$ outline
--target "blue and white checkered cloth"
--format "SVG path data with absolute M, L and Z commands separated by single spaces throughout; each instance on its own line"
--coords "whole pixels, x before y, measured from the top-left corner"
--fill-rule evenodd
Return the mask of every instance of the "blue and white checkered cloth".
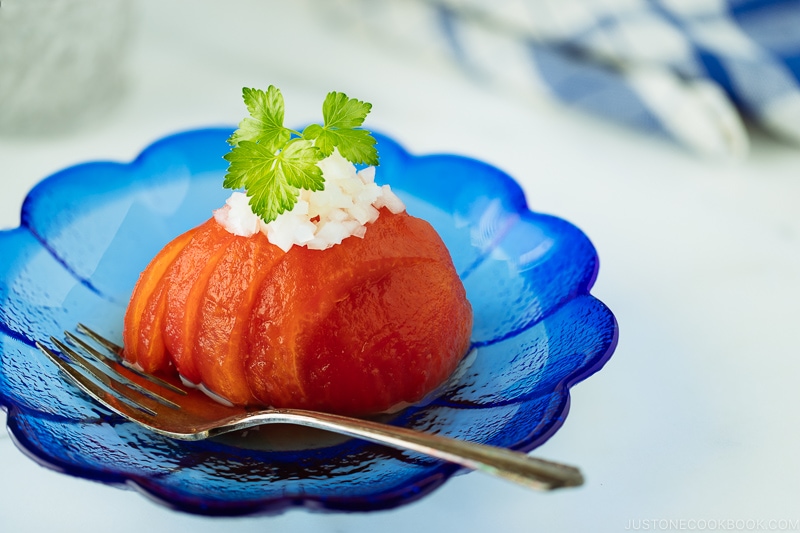
M 675 140 L 702 153 L 741 156 L 749 150 L 747 123 L 800 145 L 800 0 L 418 0 L 338 1 L 336 9 L 347 9 L 369 26 L 379 28 L 385 39 L 398 38 L 424 46 L 427 50 L 446 49 L 467 70 L 476 76 L 519 90 L 545 92 L 564 103 Z

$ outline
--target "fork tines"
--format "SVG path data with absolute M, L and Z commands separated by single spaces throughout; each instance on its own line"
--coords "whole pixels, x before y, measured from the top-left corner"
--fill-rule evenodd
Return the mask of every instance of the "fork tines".
M 155 384 L 155 388 L 165 388 L 178 394 L 185 395 L 186 391 L 157 377 L 142 372 L 125 362 L 120 355 L 123 348 L 106 339 L 86 326 L 79 324 L 78 331 L 96 343 L 97 347 L 71 332 L 65 332 L 66 343 L 52 336 L 50 340 L 60 353 L 61 357 L 54 351 L 37 341 L 37 347 L 46 355 L 82 389 L 94 398 L 113 410 L 125 416 L 109 399 L 118 399 L 132 407 L 152 416 L 158 415 L 152 401 L 170 408 L 179 409 L 178 405 L 142 384 L 148 382 Z M 142 395 L 134 399 L 132 392 Z M 127 388 L 129 392 L 124 393 L 122 387 Z M 134 381 L 134 376 L 142 379 Z
M 88 327 L 79 323 L 77 327 L 78 331 L 84 334 L 100 345 L 106 348 L 109 354 L 108 358 L 72 333 L 64 332 L 68 340 L 77 342 L 80 346 L 94 355 L 100 358 L 111 366 L 111 361 L 118 363 L 137 375 L 151 382 L 180 394 L 186 394 L 185 390 L 155 376 L 144 372 L 126 362 L 121 356 L 123 348 L 102 336 Z

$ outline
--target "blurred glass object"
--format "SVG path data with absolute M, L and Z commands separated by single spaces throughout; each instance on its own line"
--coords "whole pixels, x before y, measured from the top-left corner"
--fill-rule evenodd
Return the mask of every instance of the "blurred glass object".
M 65 134 L 97 122 L 115 107 L 123 98 L 126 84 L 126 58 L 132 33 L 133 8 L 130 2 L 122 0 L 1 0 L 0 5 L 0 135 L 9 136 L 54 135 Z

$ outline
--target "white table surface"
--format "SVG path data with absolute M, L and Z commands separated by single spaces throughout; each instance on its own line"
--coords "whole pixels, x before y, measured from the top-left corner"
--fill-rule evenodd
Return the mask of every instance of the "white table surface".
M 800 151 L 755 133 L 752 153 L 742 161 L 707 161 L 670 144 L 559 107 L 541 100 L 475 84 L 444 59 L 399 52 L 322 23 L 300 2 L 146 1 L 138 2 L 138 33 L 131 52 L 129 88 L 122 105 L 100 125 L 68 135 L 34 142 L 0 137 L 0 228 L 16 228 L 24 195 L 38 180 L 68 165 L 94 159 L 129 160 L 154 139 L 179 130 L 237 122 L 243 116 L 240 87 L 278 85 L 286 96 L 288 122 L 317 121 L 325 92 L 338 89 L 375 104 L 367 125 L 392 135 L 414 153 L 449 152 L 476 156 L 505 170 L 521 183 L 533 210 L 555 214 L 578 225 L 595 243 L 602 263 L 594 293 L 612 309 L 620 323 L 620 344 L 606 368 L 573 389 L 571 411 L 563 428 L 534 453 L 580 466 L 587 479 L 584 487 L 544 495 L 475 473 L 457 477 L 423 500 L 394 510 L 362 514 L 316 514 L 297 509 L 276 517 L 212 519 L 170 511 L 134 492 L 60 474 L 38 465 L 17 449 L 4 430 L 0 430 L 0 532 L 90 532 L 259 531 L 435 531 L 574 532 L 708 528 L 800 528 L 800 444 L 797 321 L 800 317 Z

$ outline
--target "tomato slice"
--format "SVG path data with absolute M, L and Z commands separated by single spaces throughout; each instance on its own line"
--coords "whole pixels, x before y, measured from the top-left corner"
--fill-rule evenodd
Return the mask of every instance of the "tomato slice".
M 164 280 L 165 274 L 176 258 L 192 238 L 198 228 L 193 228 L 170 242 L 156 255 L 140 276 L 134 289 L 124 318 L 123 341 L 123 356 L 128 362 L 136 365 L 146 372 L 153 373 L 167 365 L 168 359 L 162 333 Z
M 179 374 L 187 380 L 195 384 L 200 383 L 200 374 L 192 354 L 192 349 L 197 330 L 202 326 L 198 320 L 199 305 L 211 275 L 216 265 L 224 256 L 228 245 L 235 237 L 212 219 L 200 226 L 191 240 L 177 257 L 166 274 L 164 320 L 163 329 L 165 345 Z
M 249 238 L 237 237 L 229 243 L 222 258 L 217 262 L 209 278 L 204 294 L 197 304 L 199 308 L 197 322 L 200 326 L 195 337 L 192 356 L 200 375 L 201 382 L 210 390 L 232 403 L 241 405 L 255 403 L 249 387 L 244 364 L 247 344 L 245 334 L 248 329 L 253 302 L 258 288 L 274 263 L 285 253 L 270 243 L 263 234 L 259 233 Z

